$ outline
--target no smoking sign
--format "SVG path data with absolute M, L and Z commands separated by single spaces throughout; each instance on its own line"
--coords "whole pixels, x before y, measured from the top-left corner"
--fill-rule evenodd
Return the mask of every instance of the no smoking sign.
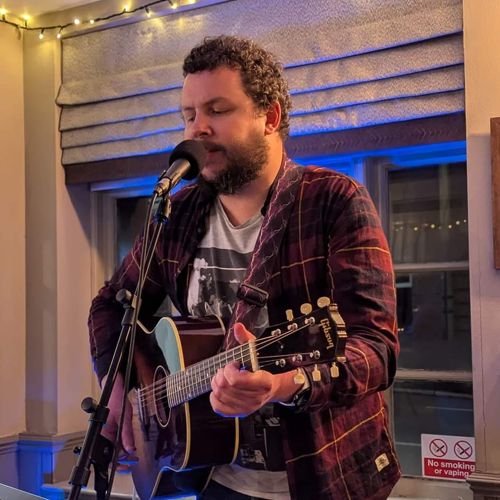
M 475 457 L 474 438 L 469 437 L 422 434 L 421 439 L 422 461 L 422 473 L 424 477 L 430 477 L 451 480 L 465 480 L 475 469 Z

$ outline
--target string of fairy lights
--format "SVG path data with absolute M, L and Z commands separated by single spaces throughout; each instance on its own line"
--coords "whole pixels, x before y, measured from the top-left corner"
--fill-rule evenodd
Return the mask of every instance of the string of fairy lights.
M 398 221 L 394 222 L 392 226 L 392 230 L 396 232 L 407 231 L 413 230 L 415 232 L 429 230 L 436 230 L 447 229 L 447 230 L 464 228 L 462 227 L 467 224 L 467 219 L 451 221 L 447 223 L 431 223 L 423 222 L 425 223 L 406 222 Z
M 3 7 L 0 8 L 0 23 L 8 24 L 15 27 L 19 30 L 32 31 L 38 31 L 40 41 L 45 38 L 46 32 L 57 31 L 56 36 L 59 40 L 63 35 L 63 31 L 75 26 L 93 25 L 104 22 L 124 16 L 129 16 L 142 11 L 147 18 L 151 18 L 154 14 L 154 7 L 160 4 L 169 4 L 172 9 L 177 9 L 180 5 L 180 0 L 155 0 L 140 6 L 133 8 L 129 4 L 125 4 L 121 11 L 104 16 L 86 19 L 76 18 L 72 21 L 65 24 L 50 25 L 44 26 L 30 26 L 31 16 L 25 14 L 18 16 L 13 14 Z M 191 5 L 197 2 L 195 0 L 186 0 L 186 4 Z M 21 22 L 17 22 L 13 20 L 14 18 L 23 20 Z

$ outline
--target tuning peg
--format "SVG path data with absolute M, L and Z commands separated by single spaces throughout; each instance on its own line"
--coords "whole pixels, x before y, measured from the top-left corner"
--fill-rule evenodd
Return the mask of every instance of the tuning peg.
M 293 378 L 294 384 L 303 386 L 302 385 L 305 383 L 306 379 L 304 374 L 302 370 L 301 369 L 297 369 L 297 371 Z
M 293 311 L 291 309 L 287 309 L 285 312 L 287 320 L 288 321 L 292 321 L 294 318 Z
M 312 372 L 312 378 L 314 382 L 319 382 L 321 379 L 321 373 L 316 364 Z
M 331 378 L 338 378 L 339 376 L 339 369 L 336 363 L 337 362 L 333 362 L 330 368 L 330 372 Z
M 307 315 L 311 313 L 313 309 L 312 305 L 309 303 L 305 303 L 300 306 L 300 311 L 303 315 Z
M 329 306 L 331 302 L 330 298 L 325 296 L 322 297 L 321 297 L 317 300 L 317 304 L 319 308 L 323 308 Z

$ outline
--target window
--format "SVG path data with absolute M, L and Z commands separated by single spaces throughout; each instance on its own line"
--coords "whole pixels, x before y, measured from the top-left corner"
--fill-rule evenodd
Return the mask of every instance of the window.
M 418 156 L 413 155 L 407 164 L 403 153 L 390 157 L 367 160 L 366 172 L 367 184 L 378 206 L 391 248 L 395 268 L 398 311 L 398 321 L 401 349 L 396 380 L 388 395 L 393 416 L 393 431 L 404 476 L 422 476 L 420 434 L 473 436 L 473 415 L 468 256 L 468 230 L 466 176 L 466 163 L 455 156 L 451 162 L 446 158 L 440 161 L 444 151 L 430 151 Z
M 120 263 L 132 247 L 135 240 L 142 233 L 149 202 L 149 197 L 139 197 L 121 198 L 117 199 L 117 233 L 116 237 L 117 253 L 117 264 Z

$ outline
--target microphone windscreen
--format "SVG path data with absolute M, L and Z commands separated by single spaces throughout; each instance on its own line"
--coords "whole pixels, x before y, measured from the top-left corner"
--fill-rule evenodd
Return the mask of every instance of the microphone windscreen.
M 200 141 L 192 140 L 184 140 L 176 146 L 170 155 L 169 160 L 169 165 L 172 165 L 174 161 L 181 159 L 187 160 L 191 166 L 187 173 L 183 175 L 183 179 L 191 180 L 197 176 L 206 159 L 206 149 Z

